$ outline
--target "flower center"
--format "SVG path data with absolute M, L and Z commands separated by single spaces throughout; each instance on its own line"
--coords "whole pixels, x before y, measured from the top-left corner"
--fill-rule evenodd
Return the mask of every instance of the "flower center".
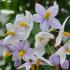
M 9 31 L 5 34 L 13 36 L 14 34 L 15 36 L 15 32 L 13 32 Z
M 50 17 L 51 13 L 50 11 L 46 11 L 45 15 L 44 16 L 45 19 L 48 19 Z
M 36 63 L 37 69 L 39 66 L 41 61 L 39 60 L 41 59 L 37 59 Z
M 25 50 L 21 50 L 20 52 L 19 50 L 19 55 L 20 57 L 25 56 L 23 55 L 27 52 Z
M 39 41 L 43 41 L 45 39 L 43 37 L 39 37 Z
M 26 22 L 20 22 L 19 25 L 21 27 L 28 27 L 28 23 Z
M 70 33 L 68 32 L 64 32 L 64 36 L 66 36 L 70 37 Z
M 11 54 L 9 50 L 7 51 L 2 55 L 5 57 L 12 55 Z
M 64 52 L 70 53 L 70 48 L 69 48 Z
M 33 63 L 31 66 L 31 70 L 35 70 L 35 67 Z

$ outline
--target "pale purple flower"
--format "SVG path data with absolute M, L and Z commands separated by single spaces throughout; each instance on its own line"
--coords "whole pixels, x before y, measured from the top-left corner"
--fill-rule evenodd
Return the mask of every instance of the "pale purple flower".
M 64 44 L 64 46 L 58 49 L 55 53 L 55 55 L 59 55 L 60 57 L 60 62 L 61 66 L 65 61 L 66 59 L 66 55 L 70 55 L 70 39 L 68 42 Z
M 68 70 L 69 66 L 69 61 L 67 60 L 64 61 L 62 65 L 60 62 L 60 58 L 59 55 L 56 55 L 54 54 L 49 57 L 49 61 L 55 66 L 59 65 L 60 63 L 60 67 L 61 66 L 63 70 Z
M 27 41 L 23 41 L 16 43 L 13 44 L 9 47 L 12 53 L 13 59 L 14 61 L 19 60 L 21 60 L 21 58 L 26 61 L 29 61 L 32 57 L 30 56 L 34 55 L 33 50 L 34 49 L 30 48 L 30 45 L 28 41 L 26 40 Z
M 34 54 L 34 49 L 30 48 L 30 45 L 28 41 L 26 40 L 24 41 L 18 42 L 12 43 L 14 44 L 9 45 L 5 43 L 1 42 L 1 44 L 3 47 L 3 56 L 6 57 L 12 55 L 12 58 L 14 62 L 14 66 L 17 67 L 19 67 L 21 64 L 21 57 L 24 61 L 25 59 L 25 62 L 27 62 L 31 59 L 33 58 Z
M 49 60 L 54 66 L 59 65 L 60 61 L 60 57 L 57 55 L 51 55 L 49 58 Z
M 14 65 L 17 69 L 21 64 L 21 61 L 17 59 L 14 63 Z
M 69 62 L 70 61 L 66 60 L 65 61 L 61 66 L 63 70 L 68 70 L 69 66 Z
M 55 2 L 53 6 L 49 7 L 47 10 L 41 5 L 37 3 L 36 4 L 35 9 L 37 14 L 34 14 L 33 16 L 33 20 L 36 22 L 40 23 L 40 27 L 42 31 L 46 31 L 50 28 L 49 27 L 56 29 L 60 29 L 61 28 L 61 24 L 60 23 L 55 17 L 57 15 L 58 11 L 58 4 Z

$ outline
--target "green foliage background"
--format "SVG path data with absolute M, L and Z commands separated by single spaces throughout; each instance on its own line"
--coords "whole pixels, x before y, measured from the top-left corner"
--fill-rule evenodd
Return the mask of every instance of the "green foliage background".
M 37 2 L 41 4 L 45 7 L 48 7 L 52 5 L 54 0 L 3 0 L 5 1 L 0 0 L 0 11 L 2 9 L 6 9 L 13 10 L 15 13 L 9 16 L 9 20 L 5 23 L 12 22 L 13 22 L 14 19 L 16 14 L 21 13 L 26 13 L 23 11 L 28 10 L 33 14 L 35 13 L 35 3 Z M 57 16 L 57 17 L 61 23 L 62 24 L 65 18 L 70 15 L 70 0 L 56 0 L 59 5 L 59 12 Z M 33 30 L 30 37 L 29 38 L 31 45 L 32 46 L 34 46 L 34 37 L 36 33 L 40 31 L 39 26 L 39 25 L 35 23 L 34 26 Z M 13 65 L 13 62 L 11 62 L 11 58 L 8 58 L 7 61 L 11 63 L 8 63 L 4 62 L 4 64 L 0 66 L 0 70 L 6 70 L 4 69 L 9 70 L 5 68 L 10 65 L 11 66 L 10 70 L 16 70 Z M 54 70 L 54 67 L 46 66 L 45 66 L 41 68 L 40 66 L 39 70 Z M 66 25 L 65 30 L 65 31 L 70 32 L 70 23 L 69 25 L 70 20 L 69 20 Z M 6 31 L 5 28 L 5 24 L 3 25 L 0 21 L 0 29 L 4 29 L 2 30 Z M 2 39 L 4 35 L 2 35 L 1 37 L 0 35 L 0 39 Z M 2 56 L 0 59 L 1 60 L 2 60 Z M 9 2 L 10 1 L 12 2 Z

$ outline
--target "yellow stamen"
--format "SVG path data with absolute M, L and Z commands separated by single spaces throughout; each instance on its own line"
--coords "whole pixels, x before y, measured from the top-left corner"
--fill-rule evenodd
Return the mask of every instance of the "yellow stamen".
M 15 32 L 8 31 L 6 34 L 9 35 L 13 35 L 11 36 L 15 35 Z
M 7 52 L 3 53 L 3 56 L 6 57 L 10 56 L 11 55 L 10 51 L 5 51 Z
M 64 52 L 70 53 L 70 48 L 69 48 Z
M 45 39 L 43 37 L 39 37 L 39 41 L 43 41 Z
M 41 61 L 39 60 L 41 59 L 37 59 L 36 64 L 37 68 L 37 70 L 39 66 Z
M 20 58 L 21 57 L 25 55 L 24 54 L 27 52 L 25 50 L 21 50 L 19 53 Z
M 28 23 L 26 22 L 20 22 L 19 25 L 21 27 L 28 27 Z
M 70 37 L 70 33 L 68 32 L 64 32 L 64 36 L 66 36 Z
M 33 63 L 31 66 L 31 70 L 35 70 L 35 67 Z
M 44 16 L 45 19 L 48 19 L 50 17 L 51 13 L 50 11 L 46 11 L 45 15 Z

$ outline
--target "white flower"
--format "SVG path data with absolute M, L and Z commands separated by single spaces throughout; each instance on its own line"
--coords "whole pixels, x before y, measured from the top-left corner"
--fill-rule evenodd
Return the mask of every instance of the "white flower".
M 57 48 L 58 44 L 59 46 L 62 40 L 63 36 L 68 36 L 69 38 L 70 34 L 70 33 L 66 32 L 64 32 L 64 28 L 67 21 L 70 17 L 69 15 L 65 20 L 63 24 L 61 29 L 60 30 L 60 31 L 56 39 L 55 48 L 56 46 Z
M 38 47 L 45 47 L 45 46 L 48 42 L 49 40 L 54 38 L 53 34 L 52 34 L 48 32 L 39 32 L 35 37 L 35 42 L 36 40 L 35 44 L 35 48 Z
M 5 37 L 3 42 L 6 43 L 11 44 L 11 43 L 19 41 L 23 39 L 19 34 L 17 31 L 16 26 L 14 24 L 10 23 L 8 23 L 7 25 L 6 23 L 7 32 L 7 36 Z
M 4 38 L 4 42 L 6 42 L 10 44 L 14 42 L 19 42 L 21 40 L 26 40 L 28 38 L 33 27 L 32 16 L 30 12 L 26 11 L 26 16 L 25 16 L 22 14 L 18 14 L 16 17 L 14 24 L 9 23 L 7 24 L 6 25 L 7 31 L 7 35 L 5 39 Z
M 17 14 L 16 17 L 14 24 L 20 29 L 17 29 L 21 31 L 20 32 L 22 31 L 27 32 L 25 31 L 30 32 L 32 30 L 33 26 L 32 15 L 29 11 L 24 11 L 26 12 L 26 16 L 23 15 L 25 14 Z
M 54 37 L 51 33 L 47 32 L 39 32 L 35 37 L 35 47 L 34 52 L 37 58 L 41 59 L 43 61 L 47 64 L 51 65 L 51 64 L 47 59 L 43 58 L 43 56 L 45 53 L 45 48 L 44 48 L 50 39 L 53 39 Z
M 60 56 L 60 62 L 61 66 L 65 61 L 66 59 L 66 55 L 70 55 L 70 39 L 65 45 L 57 50 L 55 54 Z

